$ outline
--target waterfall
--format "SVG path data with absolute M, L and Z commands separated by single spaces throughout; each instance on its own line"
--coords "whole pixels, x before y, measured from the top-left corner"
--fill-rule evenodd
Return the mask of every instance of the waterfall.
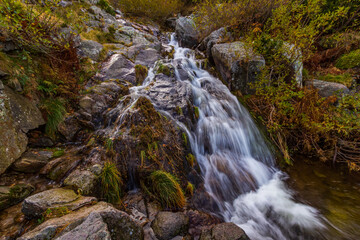
M 177 80 L 181 82 L 179 70 L 187 72 L 189 82 L 192 88 L 194 98 L 193 102 L 199 111 L 199 117 L 195 130 L 191 131 L 187 129 L 192 149 L 200 167 L 207 193 L 213 198 L 219 210 L 215 214 L 220 215 L 227 221 L 233 222 L 245 230 L 250 239 L 256 240 L 271 239 L 277 240 L 288 239 L 316 239 L 320 237 L 314 237 L 318 232 L 317 230 L 325 227 L 317 210 L 307 205 L 295 202 L 292 192 L 286 186 L 284 182 L 287 176 L 276 167 L 274 158 L 263 137 L 248 112 L 222 82 L 205 70 L 198 67 L 192 50 L 180 47 L 173 33 L 170 44 L 175 50 L 173 64 Z M 147 86 L 151 82 L 154 75 L 152 71 L 142 87 Z

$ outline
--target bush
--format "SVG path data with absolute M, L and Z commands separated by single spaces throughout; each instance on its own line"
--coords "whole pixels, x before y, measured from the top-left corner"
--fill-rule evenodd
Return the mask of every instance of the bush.
M 104 167 L 100 176 L 101 182 L 102 191 L 102 195 L 108 202 L 116 204 L 116 203 L 120 203 L 121 199 L 120 195 L 121 191 L 121 187 L 123 184 L 122 182 L 120 173 L 117 168 L 115 164 L 116 163 L 109 162 L 105 162 Z
M 112 0 L 115 6 L 119 5 L 120 8 L 124 13 L 137 16 L 145 16 L 155 20 L 164 20 L 169 16 L 175 13 L 180 8 L 181 4 L 181 0 L 121 0 L 118 4 L 117 0 Z
M 159 201 L 163 207 L 171 208 L 172 207 L 181 208 L 185 206 L 186 202 L 184 194 L 177 180 L 174 176 L 169 173 L 159 170 L 151 173 L 149 178 L 151 185 L 150 191 Z
M 342 56 L 336 61 L 336 67 L 342 69 L 349 69 L 353 68 L 358 67 L 360 66 L 360 49 L 358 49 Z

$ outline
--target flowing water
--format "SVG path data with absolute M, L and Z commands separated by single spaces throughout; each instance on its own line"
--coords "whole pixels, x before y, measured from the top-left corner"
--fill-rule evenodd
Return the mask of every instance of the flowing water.
M 289 180 L 288 175 L 276 168 L 275 159 L 247 110 L 239 104 L 237 99 L 220 80 L 214 77 L 208 72 L 198 67 L 193 52 L 189 49 L 180 47 L 173 34 L 170 43 L 176 51 L 172 63 L 178 81 L 184 81 L 182 75 L 185 70 L 188 76 L 185 82 L 191 86 L 193 93 L 193 101 L 199 112 L 199 117 L 196 127 L 191 131 L 178 121 L 178 125 L 188 133 L 192 149 L 200 166 L 206 190 L 216 203 L 218 211 L 213 213 L 221 216 L 227 221 L 233 222 L 241 227 L 252 240 L 272 239 L 276 240 L 289 239 L 329 239 L 327 233 L 329 228 L 337 229 L 313 207 L 294 200 L 295 193 L 286 186 L 285 182 Z M 153 68 L 149 70 L 149 75 L 142 86 L 132 88 L 132 95 L 136 97 L 138 89 L 142 89 L 149 85 L 154 78 Z

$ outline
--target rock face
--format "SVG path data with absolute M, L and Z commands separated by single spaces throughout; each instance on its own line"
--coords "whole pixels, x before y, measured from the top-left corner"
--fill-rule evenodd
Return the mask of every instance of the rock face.
M 74 170 L 64 181 L 64 185 L 73 187 L 77 189 L 80 189 L 83 195 L 88 195 L 95 192 L 97 181 L 97 177 L 95 174 L 88 170 Z
M 101 52 L 103 49 L 103 45 L 97 42 L 90 40 L 82 40 L 79 48 L 79 52 L 78 52 L 81 57 L 87 57 L 95 61 L 97 61 L 99 57 Z
M 318 92 L 321 97 L 327 97 L 337 95 L 337 96 L 341 96 L 345 94 L 349 94 L 350 91 L 349 90 L 345 85 L 337 83 L 332 82 L 328 82 L 320 80 L 311 80 L 313 81 L 309 81 L 305 82 L 305 86 L 312 86 L 317 89 L 318 89 Z
M 196 26 L 194 20 L 190 17 L 180 17 L 176 22 L 175 32 L 179 40 L 179 44 L 184 47 L 192 48 L 196 47 L 199 43 L 199 34 L 197 30 L 196 31 Z
M 16 184 L 18 185 L 10 186 L 0 186 L 0 211 L 11 206 L 16 204 L 20 202 L 34 191 L 34 187 L 28 184 Z
M 98 204 L 88 207 L 84 207 L 77 211 L 75 211 L 61 217 L 50 219 L 41 224 L 31 231 L 28 232 L 19 238 L 19 240 L 52 239 L 102 239 L 125 240 L 140 240 L 144 238 L 143 231 L 140 225 L 135 222 L 124 212 L 117 210 L 109 204 L 104 202 L 99 202 Z
M 263 57 L 254 53 L 250 47 L 245 45 L 243 42 L 233 42 L 229 43 L 217 44 L 213 46 L 211 52 L 217 69 L 220 73 L 223 80 L 227 82 L 231 90 L 240 90 L 244 94 L 248 94 L 252 92 L 248 84 L 255 82 L 257 78 L 257 74 L 259 74 L 261 69 L 265 64 L 265 61 Z
M 211 230 L 205 231 L 201 234 L 200 239 L 201 240 L 250 240 L 243 230 L 239 227 L 233 223 L 222 223 L 214 226 Z
M 50 158 L 52 158 L 53 154 L 51 151 L 39 151 L 34 150 L 26 152 L 21 156 L 22 157 L 13 163 L 12 168 L 16 171 L 30 173 L 35 173 L 37 172 L 44 166 L 49 162 Z
M 84 197 L 77 195 L 74 191 L 69 189 L 57 188 L 58 189 L 53 189 L 42 192 L 26 198 L 22 205 L 22 212 L 28 217 L 39 217 L 48 209 L 60 207 L 65 207 L 70 210 L 74 210 L 92 202 L 96 201 L 96 199 L 91 197 Z
M 183 213 L 181 212 L 172 213 L 174 212 L 159 212 L 156 217 L 151 226 L 156 236 L 159 240 L 168 240 L 173 238 L 179 235 L 184 236 L 186 235 L 189 225 L 189 220 L 187 216 Z

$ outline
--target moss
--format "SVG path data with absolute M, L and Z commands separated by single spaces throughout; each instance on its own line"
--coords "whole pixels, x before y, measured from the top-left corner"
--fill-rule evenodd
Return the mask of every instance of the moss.
M 195 188 L 193 184 L 189 182 L 188 181 L 186 188 L 186 192 L 188 195 L 193 196 Z
M 182 136 L 184 143 L 185 147 L 189 146 L 188 145 L 188 142 L 186 133 L 184 132 L 183 131 Z
M 177 106 L 176 109 L 175 109 L 178 115 L 183 115 L 183 111 L 181 107 Z
M 65 153 L 64 149 L 59 149 L 53 152 L 53 157 L 56 158 L 63 156 Z
M 195 118 L 198 119 L 199 119 L 200 113 L 199 112 L 199 108 L 195 106 L 194 105 L 194 110 Z
M 335 65 L 337 68 L 344 69 L 351 69 L 356 67 L 360 67 L 360 49 L 358 49 L 356 50 L 351 52 L 343 55 L 337 60 Z
M 136 83 L 138 85 L 142 85 L 143 82 L 146 78 L 148 74 L 148 68 L 146 66 L 140 65 L 136 65 L 135 67 Z
M 97 5 L 108 13 L 114 16 L 116 15 L 114 14 L 116 14 L 114 9 L 112 7 L 107 0 L 99 0 L 99 3 L 98 1 Z
M 158 66 L 157 73 L 158 74 L 162 73 L 163 74 L 170 77 L 171 75 L 171 70 L 169 66 L 165 65 L 160 63 Z

